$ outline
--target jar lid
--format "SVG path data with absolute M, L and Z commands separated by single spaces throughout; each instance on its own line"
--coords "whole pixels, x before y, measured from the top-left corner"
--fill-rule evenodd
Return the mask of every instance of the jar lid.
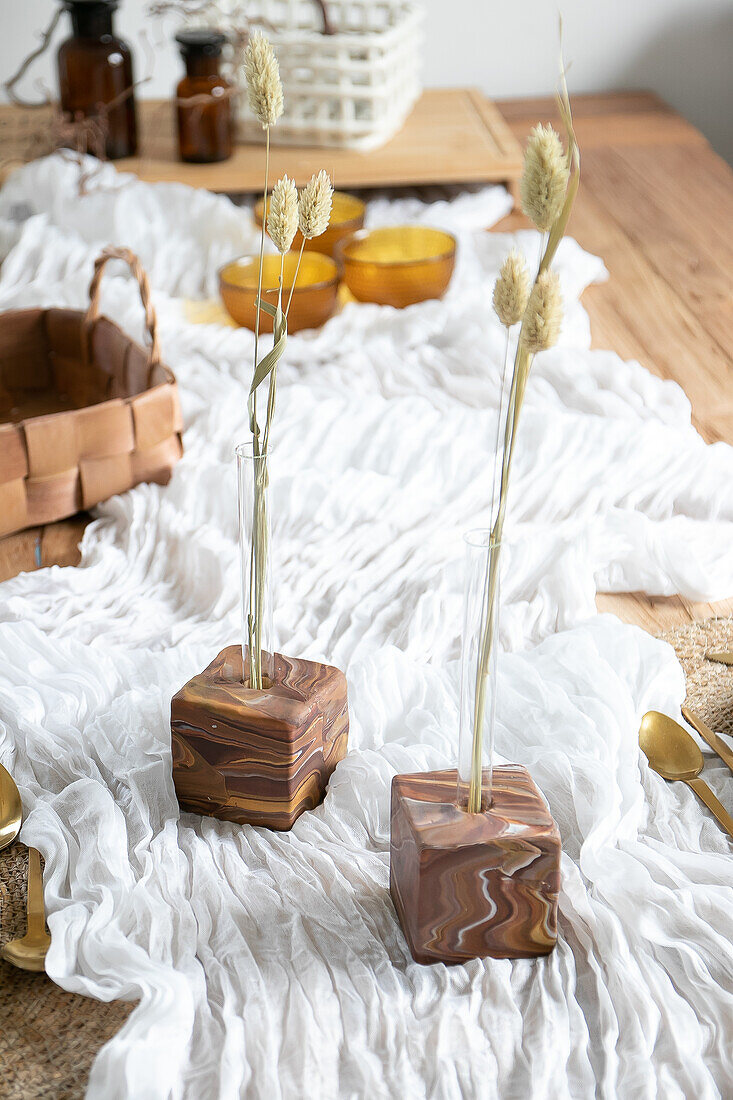
M 67 11 L 83 9 L 103 8 L 112 11 L 116 9 L 119 5 L 120 0 L 62 0 L 62 8 Z
M 227 41 L 227 36 L 219 31 L 207 28 L 195 28 L 197 29 L 184 30 L 175 35 L 175 39 L 179 46 L 181 54 L 185 57 L 190 54 L 201 54 L 214 57 L 220 56 L 223 47 Z

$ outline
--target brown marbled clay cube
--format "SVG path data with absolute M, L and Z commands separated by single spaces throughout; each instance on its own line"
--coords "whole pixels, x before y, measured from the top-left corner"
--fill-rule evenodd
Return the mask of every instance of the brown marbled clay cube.
M 243 824 L 248 823 L 287 831 L 303 811 L 314 808 L 323 798 L 333 770 L 346 753 L 348 734 L 347 684 L 343 672 L 328 665 L 274 654 L 275 669 L 272 686 L 256 691 L 242 684 L 242 655 L 240 646 L 229 646 L 201 673 L 188 682 L 171 700 L 173 776 L 179 804 L 184 810 Z
M 492 807 L 476 815 L 465 812 L 456 805 L 457 772 L 453 770 L 395 776 L 392 782 L 390 891 L 413 958 L 420 963 L 460 963 L 476 957 L 519 958 L 547 955 L 556 944 L 561 848 L 559 831 L 537 786 L 523 766 L 503 766 L 493 769 Z

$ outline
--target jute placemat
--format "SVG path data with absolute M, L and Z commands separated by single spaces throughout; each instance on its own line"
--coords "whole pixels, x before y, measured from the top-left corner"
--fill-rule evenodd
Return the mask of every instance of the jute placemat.
M 718 650 L 733 650 L 733 618 L 713 618 L 680 626 L 659 636 L 672 645 L 685 673 L 687 688 L 687 705 L 698 714 L 715 733 L 733 736 L 733 667 L 706 660 L 706 652 Z
M 91 1065 L 97 1052 L 123 1025 L 135 1005 L 122 1002 L 108 1003 L 64 992 L 45 975 L 23 972 L 0 959 L 0 1097 L 4 1100 L 78 1100 L 83 1097 Z M 27 848 L 16 843 L 0 853 L 0 944 L 24 934 L 26 925 L 26 898 Z

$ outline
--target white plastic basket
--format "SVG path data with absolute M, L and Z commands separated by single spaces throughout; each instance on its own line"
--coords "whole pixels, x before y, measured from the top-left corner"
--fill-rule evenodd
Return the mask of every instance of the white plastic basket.
M 313 0 L 256 0 L 247 4 L 246 11 L 251 24 L 263 26 L 277 54 L 285 95 L 285 112 L 271 132 L 271 141 L 283 144 L 335 146 L 369 151 L 383 144 L 399 130 L 419 95 L 423 10 L 414 0 L 327 0 L 328 16 L 336 34 L 322 34 L 322 15 Z M 238 103 L 238 137 L 243 141 L 263 140 L 262 128 L 250 112 L 244 93 Z

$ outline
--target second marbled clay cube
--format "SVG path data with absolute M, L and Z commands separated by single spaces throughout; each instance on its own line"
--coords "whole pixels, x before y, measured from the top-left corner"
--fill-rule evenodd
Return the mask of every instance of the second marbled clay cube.
M 463 963 L 474 957 L 523 958 L 547 955 L 556 944 L 561 851 L 560 834 L 543 797 L 525 768 L 517 765 L 494 768 L 491 786 L 492 804 L 479 813 L 466 813 L 456 803 L 457 772 L 452 770 L 395 776 L 392 783 L 390 891 L 412 955 L 418 963 Z

